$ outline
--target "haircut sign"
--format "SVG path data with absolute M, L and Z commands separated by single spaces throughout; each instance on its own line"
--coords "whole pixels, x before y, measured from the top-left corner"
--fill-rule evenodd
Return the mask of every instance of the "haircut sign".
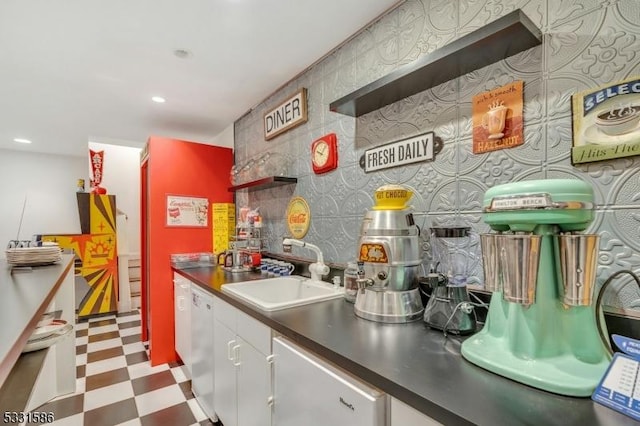
M 515 81 L 491 91 L 481 93 L 473 97 L 472 101 L 473 115 L 473 153 L 477 154 L 523 145 L 523 81 Z
M 367 150 L 360 159 L 360 166 L 367 172 L 385 169 L 397 166 L 406 165 L 414 163 L 434 160 L 437 153 L 441 152 L 442 146 L 442 140 L 435 136 L 433 132 L 429 132 L 421 135 L 401 140 Z

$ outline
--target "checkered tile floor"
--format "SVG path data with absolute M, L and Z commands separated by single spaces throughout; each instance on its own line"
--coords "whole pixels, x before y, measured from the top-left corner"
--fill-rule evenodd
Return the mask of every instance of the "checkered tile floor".
M 213 425 L 200 408 L 191 391 L 191 383 L 185 374 L 186 367 L 177 363 L 151 367 L 145 345 L 141 341 L 140 315 L 137 311 L 92 319 L 76 324 L 76 358 L 77 370 L 76 393 L 58 398 L 40 407 L 35 411 L 55 413 L 55 420 L 52 424 L 58 426 L 71 426 L 86 425 L 90 426 L 137 425 L 148 426 L 155 425 L 170 426 L 195 425 Z

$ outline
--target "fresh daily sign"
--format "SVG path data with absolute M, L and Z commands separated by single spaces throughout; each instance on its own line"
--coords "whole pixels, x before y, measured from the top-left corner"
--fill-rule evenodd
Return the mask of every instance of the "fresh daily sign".
M 269 140 L 307 121 L 307 93 L 305 87 L 298 92 L 287 99 L 275 108 L 265 114 L 264 119 L 264 130 L 265 140 Z
M 363 158 L 363 167 L 365 172 L 369 172 L 404 165 L 431 160 L 433 160 L 435 155 L 434 148 L 435 139 L 433 131 L 424 134 L 373 148 L 365 151 Z

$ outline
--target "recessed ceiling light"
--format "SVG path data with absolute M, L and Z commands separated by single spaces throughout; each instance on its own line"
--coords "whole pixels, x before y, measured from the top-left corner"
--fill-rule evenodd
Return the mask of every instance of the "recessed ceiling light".
M 152 101 L 156 102 L 157 103 L 163 103 L 167 101 L 162 97 L 158 96 L 154 96 L 153 98 L 152 96 Z
M 33 142 L 27 139 L 19 138 L 18 138 L 14 138 L 14 142 L 25 144 L 30 144 Z
M 189 50 L 181 48 L 177 49 L 176 48 L 173 52 L 175 56 L 181 59 L 186 59 L 192 56 L 192 54 Z

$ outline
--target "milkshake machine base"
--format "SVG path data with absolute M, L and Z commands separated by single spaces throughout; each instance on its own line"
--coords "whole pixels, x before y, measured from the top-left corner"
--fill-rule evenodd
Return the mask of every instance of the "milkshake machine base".
M 367 289 L 359 290 L 355 301 L 354 310 L 356 316 L 373 321 L 385 323 L 405 323 L 415 321 L 422 319 L 424 310 L 418 288 L 404 291 L 379 291 L 371 289 Z
M 468 338 L 461 347 L 462 356 L 467 360 L 485 369 L 518 382 L 540 389 L 559 394 L 576 397 L 589 397 L 592 393 L 604 374 L 610 363 L 607 357 L 603 353 L 599 360 L 589 359 L 581 359 L 579 355 L 566 351 L 558 351 L 558 353 L 532 358 L 513 349 L 513 339 L 520 344 L 526 344 L 526 336 L 520 339 L 504 334 L 504 324 L 498 326 L 500 321 L 496 321 L 497 312 L 489 312 L 493 317 L 489 318 L 482 331 Z M 491 306 L 497 306 L 495 310 L 522 309 L 522 306 L 510 305 L 502 301 L 502 293 L 494 293 L 492 297 Z M 589 313 L 585 313 L 584 318 L 592 317 Z M 579 309 L 587 310 L 591 307 L 584 307 Z

